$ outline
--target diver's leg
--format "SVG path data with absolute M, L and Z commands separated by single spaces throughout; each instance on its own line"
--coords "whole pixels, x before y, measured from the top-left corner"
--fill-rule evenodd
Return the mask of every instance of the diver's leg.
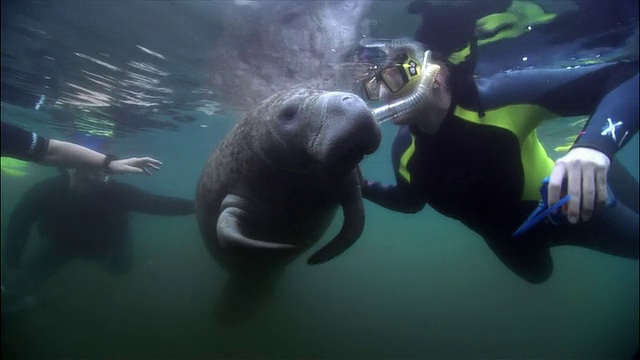
M 631 259 L 638 259 L 639 243 L 638 239 L 639 233 L 638 227 L 639 223 L 638 214 L 619 201 L 615 207 L 596 209 L 591 220 L 574 225 L 567 224 L 558 226 L 551 224 L 544 224 L 539 231 L 535 231 L 537 237 L 548 241 L 553 245 L 573 245 L 585 247 L 602 252 Z
M 39 305 L 43 303 L 42 297 L 38 293 L 43 283 L 64 263 L 68 260 L 68 255 L 59 251 L 51 246 L 47 246 L 39 250 L 33 259 L 26 264 L 19 279 L 5 288 L 3 283 L 2 313 L 5 314 L 20 312 Z
M 489 226 L 485 224 L 480 223 L 469 227 L 482 236 L 487 244 L 498 258 L 512 271 L 519 276 L 530 283 L 537 284 L 545 282 L 551 276 L 553 268 L 553 263 L 548 244 L 541 241 L 533 241 L 529 239 L 530 235 L 525 233 L 520 237 L 514 239 L 509 235 L 512 231 L 506 228 L 502 229 L 493 225 Z
M 533 284 L 537 284 L 545 282 L 551 276 L 553 269 L 553 263 L 549 249 L 545 244 L 539 244 L 523 239 L 518 239 L 504 238 L 498 239 L 485 237 L 485 240 L 498 258 L 512 271 L 525 280 Z
M 64 250 L 51 245 L 46 245 L 36 253 L 32 260 L 27 263 L 24 269 L 25 290 L 32 294 L 36 293 L 42 286 L 55 272 L 58 269 L 69 260 L 70 255 Z

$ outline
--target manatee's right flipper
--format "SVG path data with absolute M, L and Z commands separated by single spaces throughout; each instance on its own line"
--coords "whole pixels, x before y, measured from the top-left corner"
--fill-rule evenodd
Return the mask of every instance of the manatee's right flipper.
M 343 195 L 342 206 L 344 214 L 344 220 L 343 225 L 339 233 L 327 244 L 315 253 L 308 259 L 307 263 L 312 265 L 324 263 L 343 253 L 347 249 L 355 243 L 363 231 L 365 219 L 364 208 L 359 178 L 357 170 L 353 170 L 346 182 L 345 192 Z
M 269 249 L 273 250 L 282 249 L 294 249 L 294 245 L 269 242 L 253 239 L 242 234 L 242 222 L 250 216 L 243 208 L 247 201 L 236 195 L 228 194 L 223 201 L 221 205 L 222 211 L 218 219 L 216 228 L 217 236 L 221 246 L 227 248 L 241 247 L 251 249 Z

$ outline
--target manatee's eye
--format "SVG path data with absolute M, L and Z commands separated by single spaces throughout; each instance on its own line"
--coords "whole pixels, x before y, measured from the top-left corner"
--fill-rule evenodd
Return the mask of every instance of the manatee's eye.
M 282 121 L 289 122 L 295 118 L 299 110 L 300 106 L 302 102 L 302 98 L 293 98 L 286 101 L 282 106 L 278 115 L 278 119 Z

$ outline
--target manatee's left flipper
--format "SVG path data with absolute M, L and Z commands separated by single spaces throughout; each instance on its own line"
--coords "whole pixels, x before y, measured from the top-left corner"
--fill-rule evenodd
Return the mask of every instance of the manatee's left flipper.
M 240 247 L 250 249 L 269 249 L 273 250 L 294 249 L 294 245 L 262 241 L 245 236 L 242 232 L 242 222 L 249 218 L 247 211 L 243 210 L 246 200 L 236 195 L 230 194 L 226 196 L 221 205 L 222 211 L 219 216 L 216 229 L 219 242 L 221 246 L 227 248 Z
M 341 254 L 352 245 L 353 245 L 360 236 L 364 228 L 365 216 L 360 184 L 356 170 L 354 170 L 347 180 L 342 200 L 342 206 L 344 214 L 344 220 L 343 225 L 339 233 L 327 244 L 311 256 L 308 260 L 308 264 L 314 265 L 326 262 Z

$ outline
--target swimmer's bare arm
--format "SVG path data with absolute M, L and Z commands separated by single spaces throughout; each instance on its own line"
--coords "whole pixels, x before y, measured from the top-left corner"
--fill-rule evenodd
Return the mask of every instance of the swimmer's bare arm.
M 41 219 L 46 210 L 51 208 L 56 205 L 55 195 L 61 193 L 61 188 L 56 186 L 57 181 L 53 178 L 41 182 L 28 189 L 22 197 L 11 214 L 7 225 L 6 242 L 2 250 L 3 260 L 3 267 L 2 282 L 4 286 L 10 284 L 19 277 L 17 276 L 21 273 L 22 263 L 21 259 L 25 251 L 32 227 Z
M 39 163 L 48 166 L 75 167 L 101 168 L 106 158 L 106 155 L 73 143 L 51 139 L 44 157 Z M 144 173 L 151 175 L 151 169 L 158 170 L 162 164 L 160 161 L 147 157 L 133 158 L 114 160 L 108 165 L 108 171 L 113 174 Z

